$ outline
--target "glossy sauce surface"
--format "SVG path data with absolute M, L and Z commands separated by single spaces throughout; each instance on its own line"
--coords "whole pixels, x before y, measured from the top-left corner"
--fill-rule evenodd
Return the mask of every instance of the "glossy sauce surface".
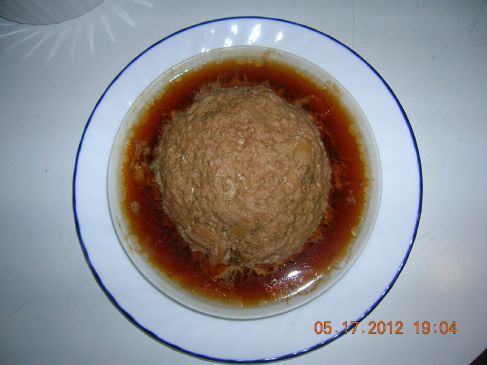
M 341 104 L 339 96 L 332 85 L 319 86 L 290 67 L 273 61 L 260 63 L 239 61 L 209 64 L 184 74 L 170 84 L 142 115 L 132 131 L 121 172 L 124 189 L 122 207 L 132 233 L 137 236 L 141 248 L 147 255 L 151 264 L 180 285 L 195 294 L 231 304 L 253 306 L 287 297 L 300 291 L 316 279 L 323 278 L 345 258 L 360 224 L 367 202 L 368 180 L 366 176 L 366 165 L 351 115 Z M 265 83 L 289 102 L 298 103 L 311 114 L 320 134 L 332 166 L 332 190 L 329 197 L 329 206 L 318 228 L 305 244 L 303 250 L 278 267 L 262 267 L 260 271 L 243 270 L 223 280 L 216 277 L 225 267 L 212 267 L 203 255 L 191 251 L 161 207 L 160 195 L 149 166 L 153 158 L 152 151 L 157 144 L 163 129 L 163 124 L 170 122 L 172 112 L 187 108 L 200 88 L 216 81 L 222 86 L 255 85 Z

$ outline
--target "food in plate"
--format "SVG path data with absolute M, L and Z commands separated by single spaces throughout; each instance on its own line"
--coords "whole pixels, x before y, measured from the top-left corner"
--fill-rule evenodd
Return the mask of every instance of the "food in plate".
M 263 57 L 243 56 L 207 62 L 174 75 L 137 115 L 137 120 L 127 134 L 120 171 L 122 211 L 130 234 L 149 263 L 168 280 L 195 296 L 239 307 L 256 306 L 307 293 L 326 282 L 331 272 L 342 265 L 350 253 L 353 242 L 359 231 L 367 207 L 370 178 L 366 153 L 354 116 L 343 102 L 340 90 L 333 82 L 316 80 L 305 72 L 281 60 L 271 59 L 264 52 Z
M 221 264 L 256 268 L 260 264 L 277 264 L 299 252 L 307 238 L 311 236 L 322 218 L 327 205 L 331 173 L 327 156 L 312 118 L 301 106 L 288 103 L 267 85 L 227 87 L 211 84 L 199 91 L 190 107 L 173 115 L 171 122 L 166 125 L 156 151 L 156 157 L 152 166 L 161 193 L 164 210 L 192 250 L 203 252 L 212 265 Z

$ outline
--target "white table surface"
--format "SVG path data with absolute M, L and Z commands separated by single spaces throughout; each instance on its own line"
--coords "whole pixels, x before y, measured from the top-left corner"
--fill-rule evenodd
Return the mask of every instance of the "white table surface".
M 0 364 L 83 364 L 88 363 L 201 364 L 205 362 L 175 351 L 149 338 L 121 315 L 98 286 L 84 259 L 76 233 L 72 207 L 72 181 L 75 156 L 84 126 L 99 96 L 118 72 L 135 56 L 157 40 L 191 24 L 222 17 L 244 15 L 258 15 L 287 19 L 313 27 L 338 39 L 362 55 L 388 82 L 406 110 L 417 139 L 423 165 L 424 190 L 423 211 L 417 239 L 408 262 L 393 289 L 366 320 L 402 321 L 411 328 L 414 321 L 457 321 L 457 335 L 416 335 L 411 329 L 404 335 L 347 335 L 314 352 L 286 361 L 290 364 L 345 363 L 402 364 L 468 364 L 484 350 L 487 344 L 487 240 L 485 236 L 487 209 L 487 7 L 485 1 L 278 1 L 250 0 L 238 2 L 208 1 L 105 0 L 102 5 L 78 18 L 55 25 L 39 26 L 23 25 L 0 20 Z M 317 313 L 317 320 L 325 320 L 325 314 Z

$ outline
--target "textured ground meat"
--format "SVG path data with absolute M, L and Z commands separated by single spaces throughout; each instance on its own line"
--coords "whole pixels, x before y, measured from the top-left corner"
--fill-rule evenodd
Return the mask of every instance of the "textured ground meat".
M 304 243 L 318 225 L 327 206 L 327 200 L 330 189 L 330 166 L 325 150 L 310 116 L 301 107 L 290 104 L 265 86 L 227 88 L 212 86 L 201 91 L 187 110 L 176 113 L 164 130 L 152 165 L 162 197 L 163 208 L 192 249 L 206 254 L 212 264 L 234 264 L 252 267 L 262 264 L 279 263 L 301 250 Z

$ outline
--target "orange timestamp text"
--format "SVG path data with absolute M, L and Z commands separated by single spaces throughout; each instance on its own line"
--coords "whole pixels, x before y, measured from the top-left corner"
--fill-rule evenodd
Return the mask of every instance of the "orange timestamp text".
M 457 325 L 456 321 L 416 321 L 411 325 L 405 326 L 404 321 L 378 321 L 372 320 L 367 322 L 351 321 L 345 321 L 335 326 L 331 321 L 316 321 L 313 328 L 316 335 L 328 335 L 341 333 L 348 334 L 389 335 L 402 335 L 411 332 L 418 335 L 424 335 L 437 334 L 442 335 L 457 334 Z

